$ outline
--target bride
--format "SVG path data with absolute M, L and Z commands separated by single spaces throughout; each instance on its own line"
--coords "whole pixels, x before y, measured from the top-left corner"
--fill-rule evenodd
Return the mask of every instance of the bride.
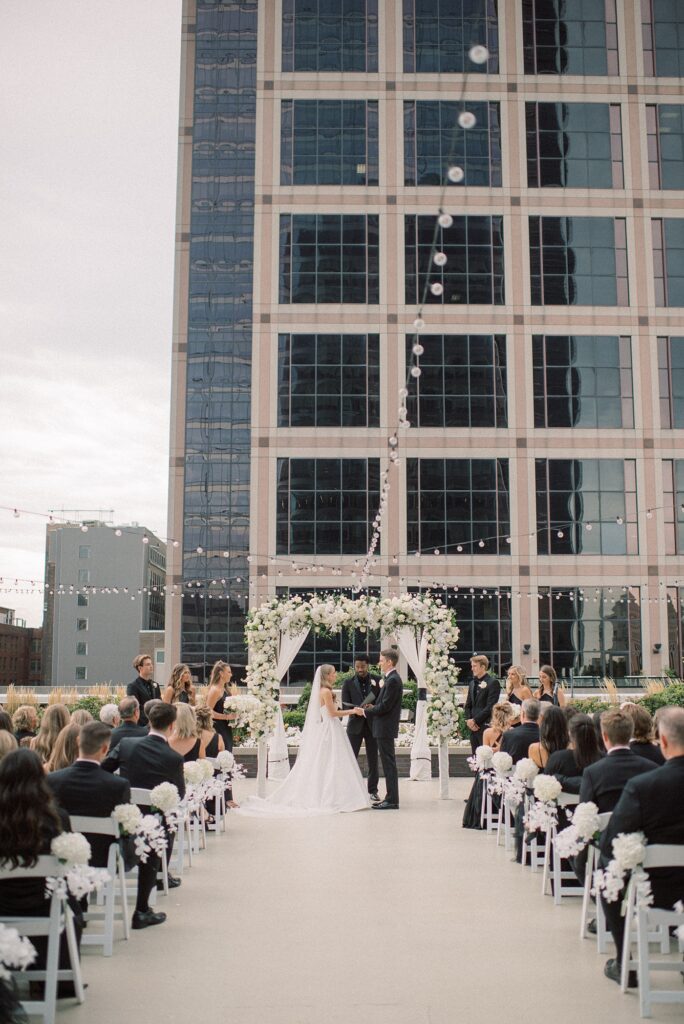
M 354 713 L 337 709 L 333 691 L 336 669 L 331 665 L 322 665 L 316 670 L 296 763 L 287 778 L 270 796 L 264 799 L 253 797 L 244 802 L 237 813 L 250 815 L 291 816 L 348 812 L 370 808 L 370 801 L 365 784 L 341 719 Z

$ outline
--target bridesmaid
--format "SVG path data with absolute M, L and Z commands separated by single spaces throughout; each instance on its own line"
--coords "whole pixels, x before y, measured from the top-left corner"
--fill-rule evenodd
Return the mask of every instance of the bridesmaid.
M 524 670 L 521 666 L 512 665 L 507 672 L 506 687 L 506 698 L 510 704 L 522 705 L 523 701 L 532 697 L 532 692 L 527 683 Z
M 534 695 L 539 702 L 549 703 L 557 707 L 563 708 L 566 702 L 565 695 L 562 687 L 560 686 L 555 669 L 549 665 L 544 665 L 540 668 L 539 675 L 539 681 L 540 685 Z
M 233 740 L 232 729 L 229 723 L 237 716 L 224 713 L 223 708 L 223 702 L 230 693 L 228 686 L 232 676 L 232 671 L 229 665 L 222 661 L 217 661 L 212 668 L 206 702 L 212 713 L 212 718 L 214 729 L 223 740 L 225 749 L 229 751 L 233 750 Z

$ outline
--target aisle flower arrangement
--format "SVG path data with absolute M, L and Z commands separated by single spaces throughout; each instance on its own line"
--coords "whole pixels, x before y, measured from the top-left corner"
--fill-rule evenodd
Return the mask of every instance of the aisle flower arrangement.
M 81 833 L 63 832 L 54 838 L 51 843 L 51 852 L 65 867 L 64 873 L 56 877 L 52 876 L 46 878 L 46 897 L 56 892 L 64 898 L 68 893 L 79 900 L 91 893 L 100 890 L 112 877 L 106 869 L 90 867 L 91 847 L 85 836 Z

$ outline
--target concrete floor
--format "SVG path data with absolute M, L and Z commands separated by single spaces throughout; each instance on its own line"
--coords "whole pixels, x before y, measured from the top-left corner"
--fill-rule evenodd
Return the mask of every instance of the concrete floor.
M 398 812 L 367 812 L 310 819 L 270 821 L 232 816 L 227 836 L 209 838 L 209 848 L 183 877 L 183 885 L 157 904 L 169 914 L 166 923 L 116 943 L 114 956 L 106 960 L 93 949 L 84 949 L 83 968 L 89 987 L 83 1007 L 62 1001 L 58 1018 L 64 1024 L 163 1024 L 238 1022 L 242 1024 L 438 1024 L 489 1019 L 515 1024 L 541 1019 L 559 1024 L 593 1021 L 620 1024 L 640 1020 L 635 993 L 622 996 L 617 985 L 602 977 L 603 962 L 592 941 L 579 941 L 579 900 L 568 900 L 559 908 L 540 895 L 541 877 L 515 865 L 492 837 L 460 828 L 461 815 L 471 779 L 451 780 L 451 801 L 437 800 L 437 783 L 401 783 L 402 809 Z M 656 1006 L 653 1020 L 682 1021 L 682 1006 Z M 254 784 L 248 780 L 238 784 L 238 798 L 254 791 Z

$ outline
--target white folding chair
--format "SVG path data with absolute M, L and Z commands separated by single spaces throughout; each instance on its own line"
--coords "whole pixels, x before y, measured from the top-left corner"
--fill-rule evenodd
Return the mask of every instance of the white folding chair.
M 125 869 L 118 843 L 118 824 L 111 818 L 70 815 L 73 831 L 98 835 L 111 836 L 113 840 L 109 847 L 107 869 L 111 877 L 99 895 L 97 905 L 104 906 L 103 910 L 92 909 L 94 897 L 89 905 L 89 909 L 84 915 L 87 922 L 103 921 L 103 932 L 95 932 L 89 927 L 82 937 L 81 945 L 102 945 L 104 956 L 111 956 L 113 952 L 114 924 L 115 918 L 122 921 L 125 941 L 129 939 L 129 928 L 126 877 Z M 121 901 L 121 910 L 116 910 L 117 894 Z
M 641 1017 L 650 1017 L 652 1003 L 684 1003 L 684 991 L 680 983 L 677 990 L 652 989 L 650 977 L 651 971 L 675 971 L 679 975 L 683 966 L 679 958 L 672 960 L 652 959 L 649 950 L 649 942 L 659 941 L 661 955 L 667 955 L 670 950 L 669 927 L 684 924 L 684 914 L 668 909 L 639 905 L 637 897 L 637 882 L 633 872 L 627 887 L 624 937 L 622 959 L 621 989 L 624 993 L 627 988 L 629 970 L 637 970 Z M 655 844 L 647 847 L 646 854 L 643 864 L 644 869 L 667 868 L 684 868 L 684 845 L 667 845 Z M 631 957 L 632 931 L 636 930 L 637 959 Z
M 484 828 L 486 834 L 491 834 L 497 829 L 499 816 L 500 811 L 494 812 L 493 806 L 492 793 L 490 789 L 488 776 L 486 774 L 482 776 L 484 790 L 483 791 L 480 826 Z
M 225 796 L 225 789 L 222 787 L 219 795 L 215 798 L 214 805 L 214 822 L 206 825 L 207 831 L 218 833 L 226 831 L 227 810 Z M 217 759 L 208 757 L 207 760 L 213 765 L 215 773 L 217 769 Z
M 544 859 L 544 871 L 542 887 L 542 894 L 546 895 L 549 884 L 553 894 L 555 905 L 561 905 L 563 896 L 583 896 L 584 888 L 578 881 L 574 871 L 562 868 L 562 860 L 558 853 L 556 845 L 557 825 L 555 825 L 546 832 Z M 579 794 L 561 793 L 558 798 L 557 803 L 559 808 L 576 806 L 579 802 Z
M 532 872 L 536 873 L 540 868 L 544 869 L 545 859 L 545 847 L 537 838 L 538 833 L 532 833 L 529 839 L 527 831 L 523 835 L 521 863 L 523 868 L 527 865 L 527 860 L 529 855 L 530 867 Z M 533 795 L 528 792 L 524 798 L 524 812 L 526 812 L 534 801 Z
M 44 1024 L 54 1024 L 56 1011 L 57 985 L 60 981 L 73 981 L 78 1003 L 84 1003 L 84 993 L 73 914 L 65 898 L 53 893 L 49 900 L 45 899 L 46 913 L 41 917 L 28 917 L 4 915 L 0 918 L 3 924 L 16 929 L 21 935 L 29 938 L 47 936 L 47 953 L 45 969 L 41 970 L 30 967 L 21 972 L 11 972 L 16 976 L 29 981 L 44 981 L 44 995 L 42 1000 L 20 1000 L 26 1014 L 41 1017 Z M 64 875 L 64 867 L 55 856 L 41 856 L 33 867 L 0 868 L 0 880 L 7 881 L 30 878 L 42 879 Z M 70 969 L 59 969 L 59 949 L 62 932 L 66 935 Z
M 580 939 L 591 937 L 587 931 L 591 901 L 591 892 L 593 885 L 593 876 L 598 854 L 598 848 L 591 842 L 587 849 L 587 857 L 580 926 Z M 606 951 L 607 942 L 610 936 L 606 927 L 605 916 L 603 912 L 600 899 L 597 898 L 595 903 L 596 909 L 596 927 L 597 951 L 602 954 Z M 610 819 L 612 812 L 606 812 L 598 815 L 601 833 L 605 830 Z
M 151 789 L 132 787 L 131 792 L 131 802 L 132 802 L 144 809 L 144 813 L 148 812 L 151 805 Z M 165 855 L 160 857 L 161 867 L 161 873 L 164 896 L 168 895 L 169 890 L 168 881 L 168 857 Z M 137 873 L 137 868 L 133 870 Z
M 503 835 L 503 843 L 505 851 L 509 851 L 512 848 L 513 842 L 515 815 L 515 807 L 506 799 L 502 797 L 498 820 L 497 831 L 497 846 L 501 845 L 501 839 Z

